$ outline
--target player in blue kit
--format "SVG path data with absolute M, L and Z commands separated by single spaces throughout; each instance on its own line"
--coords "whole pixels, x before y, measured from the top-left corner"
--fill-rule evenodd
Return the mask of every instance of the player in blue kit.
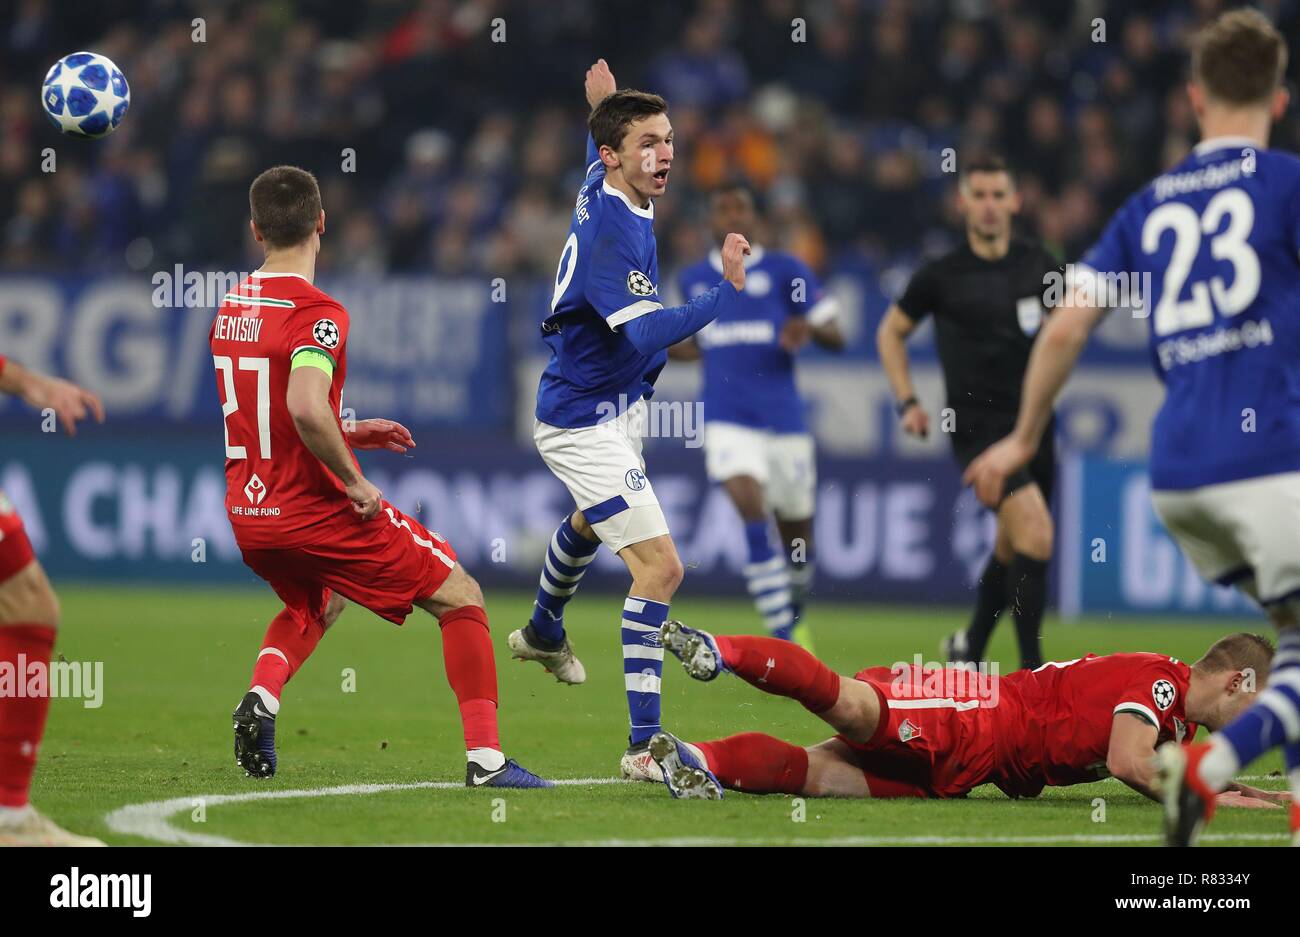
M 754 244 L 746 261 L 746 292 L 711 324 L 669 350 L 673 359 L 702 359 L 705 463 L 710 480 L 723 485 L 744 522 L 749 558 L 744 570 L 748 588 L 769 634 L 811 646 L 802 611 L 813 579 L 813 521 L 816 487 L 814 443 L 795 381 L 794 354 L 810 340 L 834 351 L 844 348 L 836 299 L 825 295 L 814 273 L 798 258 L 786 252 L 767 250 L 753 242 L 761 222 L 753 192 L 744 184 L 729 184 L 713 192 L 710 202 L 711 229 L 719 245 L 731 231 L 740 232 Z M 676 281 L 682 296 L 694 298 L 710 290 L 722 269 L 721 250 L 715 248 L 707 258 L 681 271 Z M 774 547 L 771 536 L 774 517 L 781 549 Z
M 543 460 L 568 489 L 578 509 L 563 520 L 549 544 L 529 625 L 509 635 L 509 646 L 516 658 L 538 661 L 562 683 L 583 683 L 586 671 L 574 654 L 563 625 L 563 611 L 602 542 L 626 562 L 633 579 L 621 618 L 625 684 L 632 728 L 621 766 L 624 776 L 657 782 L 661 775 L 648 751 L 648 741 L 660 728 L 660 684 L 664 652 L 657 637 L 684 571 L 642 459 L 641 439 L 655 382 L 667 359 L 666 349 L 728 311 L 744 287 L 748 242 L 739 234 L 728 235 L 722 251 L 722 272 L 711 288 L 682 306 L 665 308 L 659 300 L 653 200 L 665 193 L 673 159 L 673 136 L 665 101 L 657 95 L 617 88 L 603 58 L 587 71 L 586 92 L 590 107 L 587 167 L 558 269 L 550 310 L 540 329 L 552 356 L 542 375 L 537 395 L 535 440 Z
M 1239 769 L 1273 747 L 1282 746 L 1292 793 L 1291 827 L 1295 844 L 1300 845 L 1300 305 L 1300 158 L 1266 149 L 1272 122 L 1284 114 L 1289 98 L 1281 84 L 1287 57 L 1286 43 L 1259 12 L 1243 8 L 1223 15 L 1196 37 L 1189 94 L 1203 138 L 1188 157 L 1128 199 L 1078 267 L 1062 307 L 1051 317 L 1032 353 L 1015 431 L 971 463 L 966 476 L 985 503 L 995 503 L 1006 477 L 1029 460 L 1050 414 L 1050 407 L 1091 331 L 1126 286 L 1131 296 L 1145 275 L 1151 283 L 1140 307 L 1150 318 L 1150 352 L 1167 394 L 1153 426 L 1150 472 L 1155 510 L 1200 573 L 1209 581 L 1235 585 L 1260 603 L 1280 631 L 1266 689 L 1246 712 L 1201 743 L 1159 749 L 1167 838 L 1171 844 L 1191 844 L 1213 813 L 1215 798 Z

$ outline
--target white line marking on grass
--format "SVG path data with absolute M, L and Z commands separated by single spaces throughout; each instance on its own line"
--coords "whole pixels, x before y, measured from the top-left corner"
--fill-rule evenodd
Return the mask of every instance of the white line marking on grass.
M 137 836 L 168 844 L 202 846 L 239 846 L 264 845 L 243 842 L 225 837 L 175 828 L 167 821 L 177 813 L 194 809 L 197 800 L 207 807 L 264 800 L 269 800 L 361 795 L 398 791 L 428 789 L 465 789 L 465 784 L 454 782 L 417 782 L 413 783 L 357 784 L 311 789 L 265 790 L 236 794 L 197 795 L 123 806 L 106 815 L 105 822 L 116 833 Z M 598 778 L 563 779 L 553 782 L 558 786 L 589 786 L 631 782 L 618 778 Z
M 915 846 L 1044 845 L 1050 844 L 1107 845 L 1158 843 L 1164 838 L 1156 834 L 1064 834 L 967 836 L 951 835 L 799 837 L 732 837 L 726 836 L 670 837 L 651 839 L 601 839 L 500 843 L 439 842 L 400 844 L 408 846 L 445 847 L 502 846 L 643 847 L 718 847 L 751 845 L 826 846 Z M 208 807 L 257 801 L 364 795 L 397 791 L 464 789 L 464 785 L 456 782 L 418 782 L 414 783 L 357 784 L 312 789 L 262 790 L 236 794 L 196 795 L 122 806 L 106 815 L 105 821 L 112 832 L 148 839 L 165 844 L 199 846 L 247 846 L 276 844 L 248 843 L 226 837 L 177 828 L 168 821 L 177 814 L 194 808 L 196 800 Z M 1271 843 L 1289 840 L 1286 833 L 1205 833 L 1198 840 L 1204 843 Z M 605 777 L 556 780 L 555 785 L 576 787 L 631 783 L 622 779 Z

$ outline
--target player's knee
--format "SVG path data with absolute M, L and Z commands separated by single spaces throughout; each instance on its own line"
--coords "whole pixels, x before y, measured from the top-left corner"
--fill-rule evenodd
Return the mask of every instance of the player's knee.
M 653 586 L 668 593 L 674 593 L 684 579 L 684 566 L 675 551 L 660 558 L 649 570 L 649 575 Z
M 454 606 L 459 607 L 472 606 L 482 608 L 485 604 L 483 593 L 477 581 L 460 567 L 461 575 L 457 579 L 454 600 Z
M 1013 552 L 1041 561 L 1050 560 L 1054 546 L 1053 527 L 1049 516 L 1034 519 L 1019 526 L 1010 536 Z

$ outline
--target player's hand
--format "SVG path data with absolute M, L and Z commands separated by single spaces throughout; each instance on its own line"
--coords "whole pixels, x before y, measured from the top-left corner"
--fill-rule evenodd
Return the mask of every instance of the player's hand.
M 590 107 L 594 109 L 603 99 L 617 90 L 617 85 L 610 69 L 605 60 L 601 58 L 586 71 L 585 86 L 586 97 Z
M 1290 793 L 1286 791 L 1279 791 L 1260 789 L 1234 781 L 1229 783 L 1225 793 L 1231 793 L 1246 798 L 1280 806 L 1289 804 L 1292 799 Z M 1248 804 L 1244 806 L 1253 806 Z
M 969 465 L 962 479 L 964 485 L 973 486 L 978 500 L 989 508 L 996 508 L 1001 501 L 1007 477 L 1027 465 L 1033 456 L 1035 450 L 1014 434 L 1006 437 L 988 448 Z
M 1281 809 L 1281 804 L 1235 790 L 1220 792 L 1216 797 L 1216 807 L 1233 807 L 1275 809 Z
M 721 253 L 724 279 L 732 283 L 737 291 L 743 291 L 745 279 L 744 257 L 750 254 L 751 250 L 750 244 L 745 237 L 737 233 L 728 233 L 725 238 Z
M 34 374 L 32 379 L 21 396 L 31 406 L 39 410 L 51 409 L 55 413 L 56 421 L 69 436 L 75 436 L 77 422 L 86 419 L 93 414 L 96 422 L 104 423 L 105 414 L 102 402 L 97 395 L 71 382 L 62 379 Z
M 395 421 L 384 419 L 368 419 L 356 422 L 355 427 L 348 435 L 349 444 L 355 449 L 386 449 L 401 454 L 416 445 L 408 429 Z
M 346 491 L 355 512 L 364 520 L 368 520 L 376 516 L 380 510 L 382 498 L 382 492 L 362 476 L 359 480 L 347 486 Z
M 799 315 L 794 315 L 787 318 L 782 328 L 779 338 L 779 345 L 785 351 L 792 354 L 796 352 L 811 339 L 812 329 L 805 316 Z
M 900 419 L 900 425 L 905 433 L 922 438 L 928 438 L 929 420 L 927 411 L 918 403 L 914 403 L 905 410 Z

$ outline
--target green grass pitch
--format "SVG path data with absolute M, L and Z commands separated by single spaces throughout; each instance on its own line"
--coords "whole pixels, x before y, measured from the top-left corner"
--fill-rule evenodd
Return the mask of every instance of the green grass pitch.
M 660 784 L 582 783 L 544 791 L 466 790 L 457 710 L 444 676 L 436 624 L 418 610 L 400 630 L 357 608 L 348 609 L 285 693 L 278 728 L 280 773 L 270 781 L 249 780 L 233 765 L 229 714 L 244 691 L 266 623 L 278 608 L 270 591 L 65 587 L 59 653 L 69 661 L 103 661 L 103 705 L 92 710 L 76 699 L 54 699 L 32 800 L 65 826 L 116 843 L 412 844 L 417 843 L 1114 844 L 1155 845 L 1159 808 L 1114 781 L 1046 791 L 1039 799 L 1013 802 L 988 785 L 963 801 L 793 801 L 790 797 L 729 794 L 722 802 L 673 802 Z M 503 742 L 507 752 L 538 773 L 557 779 L 614 779 L 627 729 L 618 633 L 619 597 L 593 593 L 577 596 L 565 618 L 590 677 L 583 687 L 560 686 L 538 666 L 509 660 L 503 639 L 527 614 L 532 596 L 494 593 L 488 599 L 500 674 Z M 734 679 L 695 684 L 670 657 L 664 679 L 665 726 L 689 739 L 760 730 L 806 745 L 831 733 L 791 701 L 765 696 Z M 961 623 L 964 612 L 823 604 L 810 612 L 819 655 L 842 674 L 922 654 L 932 660 L 941 636 Z M 1048 621 L 1045 648 L 1052 658 L 1149 649 L 1193 661 L 1229 624 L 1198 621 L 1104 619 L 1070 625 Z M 1280 845 L 1286 841 L 1283 810 L 1221 810 L 1208 839 L 1221 844 Z M 747 602 L 686 598 L 673 604 L 677 617 L 726 634 L 756 631 L 757 616 Z M 1256 786 L 1284 788 L 1275 755 L 1248 768 Z M 1004 622 L 990 653 L 1014 662 L 1011 628 Z M 1266 630 L 1263 620 L 1232 624 Z M 223 802 L 221 795 L 251 795 L 255 798 Z M 346 790 L 308 796 L 314 790 L 348 786 Z

